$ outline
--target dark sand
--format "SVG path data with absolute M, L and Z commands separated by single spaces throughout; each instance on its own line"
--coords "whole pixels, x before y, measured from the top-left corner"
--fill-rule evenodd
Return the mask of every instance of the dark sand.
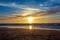
M 29 30 L 31 29 L 22 29 L 18 28 L 14 29 L 15 28 L 11 29 L 13 28 L 0 28 L 0 40 L 60 40 L 60 30 L 47 30 L 35 29 Z

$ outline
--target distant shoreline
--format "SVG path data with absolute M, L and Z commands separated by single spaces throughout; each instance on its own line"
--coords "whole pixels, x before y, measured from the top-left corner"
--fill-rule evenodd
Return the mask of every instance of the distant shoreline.
M 0 25 L 2 24 L 6 24 L 13 25 L 15 24 L 18 25 L 22 24 L 20 25 L 24 24 L 23 25 L 29 24 L 28 25 L 40 24 L 60 24 L 60 23 L 30 23 L 32 24 L 26 23 L 0 23 Z
M 37 23 L 27 24 L 23 24 L 11 23 L 0 23 L 0 26 L 19 26 L 24 25 L 22 26 L 26 25 L 24 26 L 29 25 L 51 25 L 55 26 L 60 25 L 60 23 Z

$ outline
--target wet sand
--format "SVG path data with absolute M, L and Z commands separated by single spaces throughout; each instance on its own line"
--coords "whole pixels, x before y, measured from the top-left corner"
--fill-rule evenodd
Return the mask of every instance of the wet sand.
M 35 29 L 26 29 L 14 28 L 0 28 L 0 40 L 60 40 L 60 30 L 47 30 Z

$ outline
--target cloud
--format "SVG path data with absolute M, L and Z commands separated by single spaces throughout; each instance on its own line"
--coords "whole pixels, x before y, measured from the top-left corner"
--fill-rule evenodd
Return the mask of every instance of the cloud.
M 49 0 L 43 3 L 44 5 L 45 6 L 50 8 L 58 6 L 60 6 L 60 0 Z
M 60 19 L 59 17 L 60 15 L 60 7 L 57 7 L 50 9 L 46 11 L 42 11 L 34 12 L 34 14 L 32 14 L 30 15 L 30 14 L 26 16 L 35 16 L 35 17 L 38 16 L 39 17 L 44 16 L 49 18 L 52 17 L 54 19 L 58 18 L 56 19 Z M 55 18 L 55 17 L 56 17 L 57 18 Z
M 24 5 L 13 3 L 6 3 L 8 4 L 4 3 L 0 3 L 0 6 L 5 6 L 15 8 L 22 10 L 21 13 L 19 10 L 18 14 L 13 14 L 8 17 L 12 16 L 24 14 L 28 12 L 34 11 L 32 12 L 36 11 L 40 11 L 40 9 L 34 8 Z
M 38 9 L 32 8 L 28 6 L 24 5 L 21 5 L 13 3 L 3 4 L 5 3 L 0 3 L 0 6 L 5 6 L 17 8 L 21 9 L 32 10 L 40 10 Z
M 37 11 L 35 10 L 35 11 L 32 11 L 32 10 L 25 10 L 22 14 L 13 15 L 10 17 L 8 18 L 17 19 L 17 18 L 26 18 L 26 17 L 29 17 L 32 16 L 32 17 L 38 17 L 38 18 L 41 18 L 42 17 L 47 19 L 60 19 L 59 16 L 60 16 L 60 7 L 57 7 L 46 11 Z M 55 17 L 56 17 L 56 18 Z M 58 18 L 57 18 L 58 17 Z
M 32 17 L 37 18 L 35 19 L 40 21 L 39 22 L 44 23 L 44 22 L 48 23 L 49 22 L 50 23 L 60 23 L 60 7 L 56 7 L 45 11 L 34 10 L 36 9 L 34 8 L 29 8 L 25 9 L 24 7 L 24 11 L 20 14 L 13 14 L 13 15 L 9 17 L 4 19 L 0 19 L 1 23 L 5 23 L 3 22 L 7 23 L 5 22 L 10 23 L 20 23 L 18 22 L 24 23 L 25 19 L 23 18 Z M 44 21 L 41 22 L 42 19 Z M 15 5 L 15 4 L 14 3 L 14 5 Z M 47 21 L 48 21 L 48 22 L 47 22 Z
M 34 8 L 24 5 L 22 5 L 14 3 L 7 3 L 9 4 L 0 3 L 0 6 L 6 6 L 15 8 L 22 9 L 23 9 L 22 12 L 22 13 L 17 14 L 13 14 L 10 16 L 8 17 L 11 18 L 22 18 L 30 16 L 36 17 L 39 16 L 37 17 L 46 16 L 48 17 L 56 15 L 60 15 L 60 13 L 57 12 L 60 12 L 60 7 L 55 7 L 51 9 L 47 10 L 44 10 L 44 11 L 40 9 L 36 8 Z M 39 5 L 44 7 L 44 5 L 42 4 Z M 41 8 L 42 8 L 42 7 L 41 6 Z M 45 8 L 46 8 L 46 7 L 45 6 Z

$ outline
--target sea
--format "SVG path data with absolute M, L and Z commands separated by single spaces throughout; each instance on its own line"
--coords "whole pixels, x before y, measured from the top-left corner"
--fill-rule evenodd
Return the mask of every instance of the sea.
M 0 28 L 16 28 L 29 29 L 31 26 L 31 29 L 37 29 L 50 30 L 60 30 L 60 23 L 48 23 L 44 24 L 46 23 L 43 23 L 39 24 L 0 24 Z

